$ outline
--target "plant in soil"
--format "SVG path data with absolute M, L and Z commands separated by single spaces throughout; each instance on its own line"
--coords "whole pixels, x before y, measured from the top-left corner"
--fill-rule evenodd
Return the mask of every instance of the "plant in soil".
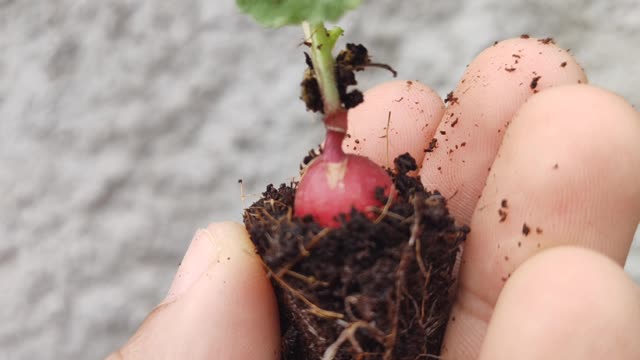
M 343 31 L 339 28 L 326 29 L 323 22 L 337 20 L 344 12 L 357 6 L 360 1 L 316 0 L 253 1 L 237 0 L 239 7 L 267 26 L 302 24 L 307 48 L 301 98 L 309 110 L 322 113 L 326 134 L 324 145 L 319 154 L 312 152 L 304 159 L 300 181 L 278 187 L 268 186 L 262 197 L 244 212 L 244 222 L 274 285 L 279 305 L 283 359 L 412 359 L 438 356 L 451 305 L 451 292 L 454 281 L 454 266 L 460 247 L 470 229 L 456 224 L 446 208 L 446 200 L 436 191 L 426 191 L 419 179 L 407 175 L 418 168 L 415 161 L 408 153 L 395 159 L 393 169 L 384 169 L 366 157 L 345 153 L 342 146 L 348 127 L 347 112 L 363 101 L 362 92 L 351 88 L 357 84 L 354 73 L 372 67 L 384 68 L 396 74 L 390 66 L 372 62 L 364 45 L 347 44 L 346 48 L 334 56 L 334 48 Z

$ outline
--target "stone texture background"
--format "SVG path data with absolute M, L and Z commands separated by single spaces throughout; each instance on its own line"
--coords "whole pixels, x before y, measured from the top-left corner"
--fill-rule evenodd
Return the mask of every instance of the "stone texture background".
M 269 182 L 282 182 L 295 173 L 302 154 L 321 139 L 321 126 L 307 115 L 297 97 L 301 66 L 300 33 L 297 28 L 265 31 L 237 12 L 232 1 L 54 0 L 0 0 L 0 359 L 99 359 L 126 340 L 152 307 L 161 300 L 195 229 L 215 220 L 240 219 L 242 205 L 237 179 L 245 179 L 245 191 L 256 194 Z M 436 0 L 370 1 L 343 20 L 348 39 L 366 42 L 376 58 L 395 65 L 403 78 L 422 80 L 444 95 L 453 88 L 465 65 L 481 50 L 496 40 L 528 33 L 538 36 L 554 36 L 559 45 L 570 48 L 586 69 L 591 82 L 622 94 L 636 107 L 640 106 L 640 73 L 637 61 L 640 56 L 640 3 L 635 0 L 598 1 L 588 0 L 551 1 Z M 640 248 L 636 245 L 627 269 L 640 281 Z M 385 80 L 389 74 L 375 71 L 364 84 Z

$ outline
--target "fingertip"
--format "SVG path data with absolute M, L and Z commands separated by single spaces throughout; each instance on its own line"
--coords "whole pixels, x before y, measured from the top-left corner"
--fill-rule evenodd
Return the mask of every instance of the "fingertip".
M 582 69 L 571 54 L 545 39 L 517 38 L 502 41 L 480 53 L 468 67 L 456 88 L 451 94 L 447 110 L 435 136 L 438 146 L 434 151 L 425 155 L 420 175 L 425 187 L 438 189 L 444 195 L 451 198 L 449 204 L 452 214 L 462 223 L 468 224 L 494 159 L 502 141 L 507 126 L 521 105 L 531 96 L 548 88 L 568 84 L 586 83 L 587 79 Z
M 509 217 L 502 226 L 495 226 L 490 222 L 491 210 L 474 214 L 474 225 L 487 238 L 501 238 L 520 235 L 524 223 L 544 231 L 544 235 L 553 241 L 547 245 L 574 244 L 596 249 L 624 265 L 637 224 L 640 219 L 640 188 L 636 185 L 640 174 L 640 114 L 621 97 L 609 91 L 590 85 L 575 84 L 555 87 L 532 97 L 518 112 L 506 135 L 498 156 L 492 167 L 492 173 L 479 208 L 490 202 L 494 208 L 504 198 L 510 200 Z M 615 214 L 616 222 L 611 222 L 610 214 Z
M 640 213 L 640 188 L 636 185 L 640 174 L 640 114 L 620 97 L 610 92 L 588 85 L 575 84 L 554 87 L 531 97 L 521 108 L 511 124 L 492 167 L 479 203 L 471 221 L 472 232 L 467 239 L 461 267 L 458 299 L 454 309 L 459 312 L 459 324 L 447 330 L 447 341 L 454 342 L 459 338 L 476 345 L 466 348 L 479 350 L 482 326 L 468 326 L 465 316 L 479 324 L 486 323 L 506 280 L 528 259 L 548 248 L 566 245 L 577 245 L 595 250 L 609 257 L 620 265 L 624 264 Z M 478 353 L 471 353 L 470 357 L 475 358 Z
M 200 245 L 193 247 L 193 242 L 188 251 L 199 253 L 206 245 L 215 250 L 209 258 L 208 266 L 194 277 L 194 282 L 170 300 L 166 301 L 151 312 L 134 336 L 117 354 L 128 359 L 164 358 L 169 359 L 255 359 L 274 360 L 279 358 L 280 348 L 280 335 L 277 302 L 269 279 L 244 226 L 231 222 L 212 224 L 196 233 L 196 239 Z
M 280 335 L 277 303 L 272 286 L 261 259 L 244 225 L 234 222 L 211 223 L 207 229 L 220 244 L 221 250 L 219 258 L 220 263 L 212 267 L 208 279 L 201 289 L 203 296 L 195 295 L 192 306 L 209 307 L 215 310 L 214 319 L 209 325 L 209 336 L 219 339 L 217 346 L 208 352 L 219 358 L 250 359 L 278 359 L 280 351 Z M 209 294 L 209 299 L 204 295 Z
M 248 233 L 245 226 L 236 222 L 227 221 L 225 222 L 218 222 L 212 223 L 207 226 L 207 230 L 224 251 L 251 254 L 256 254 L 257 259 L 257 253 Z
M 480 359 L 598 359 L 606 358 L 625 359 L 637 359 L 640 352 L 636 337 L 640 327 L 640 294 L 636 286 L 619 265 L 604 255 L 587 249 L 575 247 L 557 247 L 543 252 L 524 263 L 511 277 L 500 296 L 480 353 Z
M 585 72 L 570 52 L 560 47 L 550 38 L 543 39 L 532 37 L 520 37 L 501 41 L 480 53 L 466 72 L 461 81 L 466 81 L 468 87 L 481 82 L 491 81 L 492 90 L 499 90 L 504 87 L 504 96 L 509 97 L 520 95 L 512 92 L 514 84 L 523 91 L 517 91 L 526 96 L 539 92 L 547 88 L 563 84 L 581 84 L 589 82 Z
M 405 80 L 399 80 L 381 84 L 365 92 L 363 103 L 349 111 L 349 124 L 348 135 L 343 146 L 346 152 L 366 156 L 382 166 L 392 168 L 394 159 L 408 151 L 420 166 L 424 157 L 425 149 L 444 113 L 444 103 L 437 93 L 425 85 L 417 81 Z
M 225 257 L 229 257 L 233 254 L 242 257 L 244 261 L 251 261 L 258 258 L 253 256 L 256 252 L 254 247 L 244 226 L 233 222 L 220 222 L 210 224 L 207 228 L 197 230 L 182 260 L 166 297 L 161 304 L 173 302 L 190 288 L 212 264 L 219 263 L 221 258 Z

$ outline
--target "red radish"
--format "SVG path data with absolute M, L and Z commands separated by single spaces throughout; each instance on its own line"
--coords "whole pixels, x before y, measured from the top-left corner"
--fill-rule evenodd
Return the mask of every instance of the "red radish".
M 345 154 L 342 149 L 342 143 L 346 133 L 347 117 L 347 111 L 340 110 L 325 118 L 327 133 L 323 153 L 306 168 L 296 191 L 294 210 L 295 215 L 300 217 L 311 215 L 318 224 L 329 227 L 337 227 L 341 224 L 337 219 L 340 214 L 349 214 L 353 208 L 359 211 L 366 213 L 371 217 L 376 216 L 368 209 L 373 206 L 381 207 L 384 205 L 375 197 L 376 188 L 382 188 L 387 196 L 392 193 L 392 181 L 388 174 L 378 165 L 366 157 L 350 154 Z

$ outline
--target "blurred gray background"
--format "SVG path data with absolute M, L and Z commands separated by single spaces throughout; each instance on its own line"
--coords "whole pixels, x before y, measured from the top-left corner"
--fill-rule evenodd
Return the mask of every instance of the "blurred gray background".
M 237 179 L 244 179 L 246 193 L 258 193 L 270 182 L 280 183 L 295 175 L 302 155 L 320 141 L 322 129 L 297 98 L 302 66 L 302 35 L 298 28 L 264 30 L 236 11 L 233 1 L 51 0 L 0 0 L 0 359 L 99 359 L 124 342 L 165 293 L 194 230 L 212 221 L 241 218 L 242 203 Z M 364 6 L 341 21 L 348 40 L 367 43 L 375 59 L 393 64 L 402 78 L 423 80 L 443 95 L 452 90 L 467 62 L 493 41 L 529 33 L 535 36 L 553 36 L 559 45 L 569 48 L 586 69 L 591 82 L 619 93 L 639 107 L 640 3 L 636 0 L 594 1 L 411 0 L 395 1 L 366 1 Z M 640 248 L 636 245 L 627 269 L 640 281 Z M 373 72 L 362 82 L 366 85 L 389 79 L 386 72 Z

